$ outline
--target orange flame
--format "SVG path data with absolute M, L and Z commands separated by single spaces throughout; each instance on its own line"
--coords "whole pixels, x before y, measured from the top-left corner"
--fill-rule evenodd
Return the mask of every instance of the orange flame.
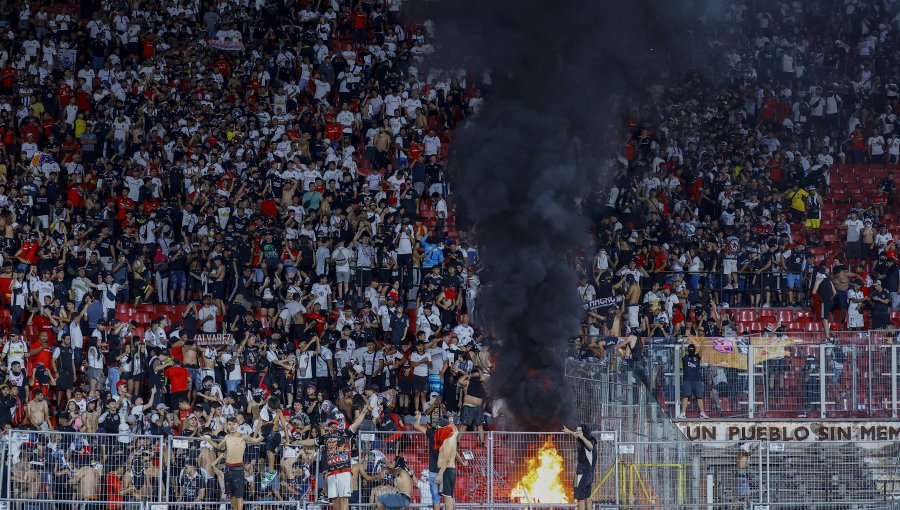
M 529 459 L 527 463 L 527 473 L 510 492 L 511 497 L 521 503 L 546 504 L 569 503 L 567 492 L 563 481 L 564 467 L 563 457 L 549 438 L 541 447 L 536 457 Z

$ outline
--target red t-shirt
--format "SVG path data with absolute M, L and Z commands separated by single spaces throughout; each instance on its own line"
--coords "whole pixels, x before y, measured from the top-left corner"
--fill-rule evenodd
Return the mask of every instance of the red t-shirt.
M 155 53 L 155 41 L 151 39 L 142 39 L 142 56 L 145 58 L 152 58 Z
M 36 315 L 32 320 L 32 326 L 35 331 L 35 338 L 39 338 L 41 332 L 46 330 L 48 337 L 48 346 L 53 347 L 55 346 L 53 327 L 51 323 L 47 317 L 43 315 Z
M 36 264 L 39 260 L 36 254 L 38 247 L 36 243 L 30 242 L 23 242 L 20 247 L 21 251 L 21 258 L 27 260 L 29 264 Z
M 325 317 L 320 314 L 312 312 L 304 316 L 307 321 L 316 321 L 316 330 L 318 335 L 322 335 L 324 331 L 326 323 Z
M 165 370 L 165 377 L 169 380 L 170 390 L 172 393 L 188 391 L 188 381 L 190 374 L 184 367 L 174 366 Z
M 80 111 L 91 111 L 92 108 L 91 103 L 92 99 L 91 95 L 86 92 L 80 89 L 75 95 L 77 104 Z
M 224 60 L 219 60 L 214 63 L 214 66 L 223 77 L 227 79 L 230 75 L 231 66 L 229 62 Z
M 73 90 L 68 84 L 63 84 L 57 87 L 57 92 L 59 107 L 63 108 L 68 105 L 73 94 Z
M 17 73 L 16 69 L 8 66 L 2 70 L 2 83 L 5 88 L 11 88 L 14 86 Z
M 121 479 L 114 473 L 110 472 L 105 475 L 105 480 L 107 491 L 107 498 L 110 502 L 108 508 L 113 509 L 122 507 L 122 505 L 118 505 L 113 502 L 123 502 L 124 499 L 121 493 L 122 485 Z
M 45 347 L 28 360 L 29 369 L 28 370 L 29 376 L 33 373 L 34 369 L 39 363 L 44 365 L 48 371 L 51 367 L 52 353 L 48 347 Z M 34 340 L 29 343 L 29 349 L 34 350 L 42 347 L 41 341 Z
M 69 205 L 75 207 L 81 207 L 83 204 L 83 200 L 82 196 L 77 191 L 82 190 L 81 186 L 73 186 L 68 189 L 67 196 Z
M 366 28 L 366 17 L 365 13 L 361 12 L 356 12 L 353 16 L 353 23 L 354 29 L 358 30 L 362 30 Z
M 326 126 L 326 135 L 329 140 L 334 141 L 340 140 L 342 136 L 343 132 L 343 125 L 336 123 L 328 123 Z

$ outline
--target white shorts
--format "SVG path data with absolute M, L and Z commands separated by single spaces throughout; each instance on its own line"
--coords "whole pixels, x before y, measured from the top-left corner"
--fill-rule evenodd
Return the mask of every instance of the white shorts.
M 627 309 L 628 315 L 628 327 L 635 329 L 639 327 L 640 305 L 629 305 Z
M 727 259 L 727 258 L 723 260 L 723 271 L 725 275 L 729 275 L 733 273 L 737 272 L 737 259 Z
M 337 474 L 326 476 L 327 492 L 327 496 L 329 499 L 342 498 L 349 498 L 352 493 L 352 476 L 350 472 L 343 472 Z

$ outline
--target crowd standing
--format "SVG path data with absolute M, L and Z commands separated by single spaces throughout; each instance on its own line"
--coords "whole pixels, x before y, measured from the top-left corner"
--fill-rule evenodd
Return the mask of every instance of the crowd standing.
M 6 436 L 16 461 L 9 473 L 15 496 L 37 499 L 128 501 L 156 498 L 159 448 L 146 434 L 191 438 L 202 446 L 174 454 L 178 483 L 166 488 L 176 499 L 217 501 L 238 491 L 216 450 L 236 434 L 247 439 L 245 475 L 248 500 L 315 499 L 315 441 L 354 422 L 354 429 L 396 431 L 417 412 L 431 420 L 450 415 L 463 430 L 479 430 L 495 416 L 485 387 L 493 364 L 475 320 L 477 251 L 457 228 L 445 163 L 451 128 L 480 108 L 491 77 L 430 66 L 432 26 L 403 15 L 403 0 L 302 0 L 298 2 L 191 1 L 102 2 L 91 6 L 5 2 L 0 10 L 0 276 L 8 279 L 0 369 L 0 426 L 53 433 Z M 398 475 L 397 461 L 384 462 L 384 469 Z M 117 434 L 117 440 L 85 433 Z
M 624 148 L 615 166 L 612 189 L 597 199 L 594 211 L 598 253 L 581 261 L 579 291 L 590 311 L 577 347 L 583 353 L 603 351 L 602 336 L 719 336 L 740 334 L 735 318 L 722 310 L 737 307 L 797 307 L 811 311 L 826 337 L 833 329 L 891 328 L 889 310 L 900 306 L 897 250 L 891 230 L 896 199 L 894 172 L 900 153 L 896 114 L 900 84 L 897 62 L 900 4 L 890 0 L 849 0 L 810 2 L 740 0 L 721 4 L 721 19 L 709 18 L 709 51 L 719 80 L 696 72 L 665 86 L 651 87 L 643 101 L 633 108 L 620 138 Z M 844 184 L 831 182 L 834 167 L 843 163 L 858 163 L 880 169 L 873 183 L 871 202 L 848 204 L 838 251 L 821 236 L 823 195 Z M 784 324 L 772 324 L 770 329 L 783 329 Z
M 0 425 L 57 433 L 8 436 L 18 456 L 10 475 L 15 490 L 37 499 L 151 498 L 159 453 L 141 433 L 185 437 L 205 446 L 176 455 L 179 485 L 165 488 L 181 500 L 218 500 L 239 490 L 216 451 L 238 437 L 246 444 L 243 472 L 251 499 L 305 498 L 317 483 L 309 478 L 319 438 L 350 444 L 339 429 L 397 431 L 416 412 L 437 423 L 441 414 L 454 416 L 461 430 L 480 429 L 501 414 L 486 391 L 493 361 L 477 326 L 477 252 L 457 225 L 445 162 L 452 127 L 479 110 L 491 88 L 490 73 L 430 67 L 433 26 L 404 18 L 402 0 L 302 0 L 296 3 L 175 1 L 102 2 L 90 8 L 6 2 L 0 8 L 0 222 L 3 276 L 11 281 L 0 366 Z M 737 332 L 724 306 L 817 306 L 827 334 L 832 313 L 857 328 L 863 306 L 883 325 L 887 309 L 900 305 L 898 267 L 892 233 L 881 224 L 895 203 L 893 174 L 886 171 L 870 204 L 861 204 L 847 216 L 845 251 L 823 264 L 810 251 L 821 245 L 822 197 L 836 163 L 895 164 L 900 158 L 900 140 L 896 131 L 898 2 L 894 0 L 733 1 L 709 46 L 727 78 L 715 82 L 698 73 L 649 90 L 649 99 L 629 112 L 613 184 L 595 212 L 598 253 L 581 261 L 579 291 L 589 311 L 578 347 L 587 353 L 603 353 L 602 336 L 723 335 Z M 641 341 L 632 336 L 617 346 L 627 358 L 641 353 Z M 141 305 L 154 305 L 145 322 L 130 315 Z M 119 434 L 109 442 L 85 432 Z

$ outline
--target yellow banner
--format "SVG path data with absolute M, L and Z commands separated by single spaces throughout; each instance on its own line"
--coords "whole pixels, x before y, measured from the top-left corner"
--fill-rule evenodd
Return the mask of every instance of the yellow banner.
M 785 338 L 755 337 L 748 338 L 738 337 L 687 337 L 687 342 L 695 346 L 703 362 L 710 365 L 743 370 L 747 370 L 749 349 L 753 347 L 755 364 L 759 364 L 769 360 L 785 357 L 785 346 L 794 343 L 792 339 Z

